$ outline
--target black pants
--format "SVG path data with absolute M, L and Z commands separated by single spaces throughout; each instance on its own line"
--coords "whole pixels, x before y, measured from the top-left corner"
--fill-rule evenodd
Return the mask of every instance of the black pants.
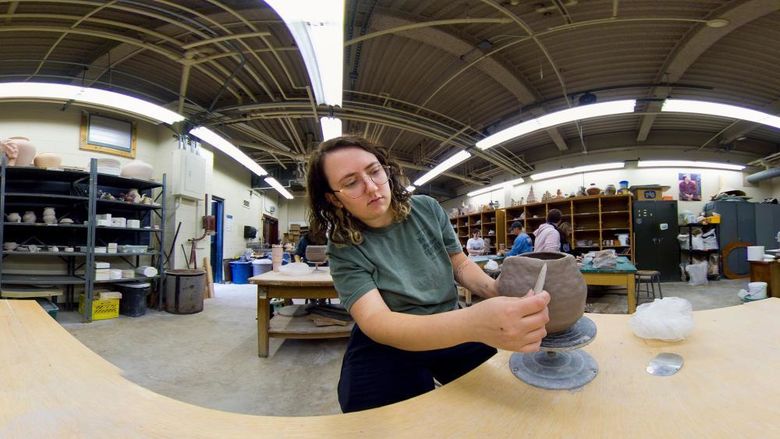
M 355 325 L 344 357 L 338 389 L 339 402 L 343 413 L 358 411 L 382 406 L 405 400 L 434 389 L 434 377 L 441 383 L 445 384 L 465 374 L 484 362 L 496 353 L 496 349 L 481 343 L 466 343 L 449 348 L 419 352 L 407 351 L 380 344 L 370 339 Z

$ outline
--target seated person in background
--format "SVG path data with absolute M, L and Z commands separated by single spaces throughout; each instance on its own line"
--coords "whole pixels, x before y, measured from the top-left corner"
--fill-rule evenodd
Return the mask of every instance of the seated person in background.
M 469 256 L 481 255 L 486 253 L 486 248 L 485 241 L 479 236 L 481 231 L 477 228 L 472 229 L 472 236 L 467 242 L 466 248 Z
M 560 251 L 566 253 L 571 253 L 571 247 L 570 240 L 572 229 L 571 225 L 568 222 L 562 221 L 557 228 L 559 232 L 561 245 L 560 246 Z
M 534 233 L 536 237 L 534 245 L 534 252 L 561 252 L 561 236 L 557 228 L 562 216 L 561 211 L 557 209 L 551 209 L 548 213 L 546 222 L 539 227 Z
M 298 243 L 294 254 L 295 262 L 307 262 L 305 254 L 306 248 L 310 243 L 309 241 L 308 232 L 303 232 L 301 237 Z
M 516 220 L 511 226 L 510 234 L 517 235 L 515 239 L 512 247 L 506 255 L 507 257 L 514 256 L 533 251 L 533 244 L 531 238 L 523 229 L 522 223 Z

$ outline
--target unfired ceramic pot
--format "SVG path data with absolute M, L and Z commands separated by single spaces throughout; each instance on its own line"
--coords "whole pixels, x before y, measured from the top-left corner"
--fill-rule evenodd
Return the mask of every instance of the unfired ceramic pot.
M 9 159 L 9 165 L 14 166 L 29 166 L 31 165 L 36 154 L 36 148 L 27 137 L 17 136 L 3 140 L 2 143 L 3 148 Z
M 22 218 L 23 222 L 26 223 L 35 223 L 37 218 L 34 212 L 32 211 L 26 211 Z
M 42 168 L 57 168 L 61 166 L 62 161 L 62 157 L 55 153 L 47 153 L 39 153 L 34 159 L 34 163 L 35 167 Z
M 149 180 L 152 178 L 153 172 L 153 167 L 149 164 L 145 162 L 138 160 L 134 160 L 122 166 L 120 174 L 121 176 L 140 179 Z
M 14 212 L 7 215 L 7 220 L 8 222 L 19 223 L 21 222 L 21 217 L 18 212 Z
M 534 286 L 542 266 L 546 263 L 547 269 L 546 279 L 543 289 L 550 294 L 551 300 L 548 306 L 550 320 L 546 326 L 548 334 L 564 331 L 574 324 L 584 313 L 587 294 L 587 286 L 573 256 L 568 254 L 554 252 L 534 253 L 506 258 L 503 263 L 501 273 L 497 281 L 499 295 L 519 297 L 525 296 Z

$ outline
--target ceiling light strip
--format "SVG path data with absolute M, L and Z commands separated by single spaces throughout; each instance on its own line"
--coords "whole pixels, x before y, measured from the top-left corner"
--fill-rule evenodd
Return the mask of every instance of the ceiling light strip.
M 662 107 L 662 112 L 677 112 L 698 114 L 705 115 L 750 121 L 755 123 L 767 125 L 780 129 L 780 117 L 767 113 L 737 106 L 725 104 L 693 100 L 673 99 L 666 99 Z
M 273 177 L 266 177 L 264 180 L 271 186 L 278 191 L 281 195 L 290 200 L 294 198 L 292 194 Z
M 284 21 L 294 39 L 305 64 L 312 86 L 317 104 L 336 106 L 342 106 L 344 38 L 344 0 L 266 0 L 267 4 L 272 7 Z
M 323 137 L 323 141 L 342 136 L 342 122 L 339 118 L 329 117 L 321 117 L 320 121 Z
M 689 168 L 706 168 L 713 169 L 732 170 L 739 171 L 743 170 L 746 166 L 742 165 L 723 163 L 712 162 L 694 161 L 668 160 L 652 160 L 650 161 L 638 161 L 637 166 L 642 168 L 657 167 Z
M 163 123 L 172 124 L 185 120 L 184 116 L 153 103 L 122 94 L 101 89 L 60 84 L 31 82 L 9 82 L 0 84 L 0 100 L 27 99 L 35 99 L 52 100 L 90 104 L 108 108 L 121 113 L 130 113 Z
M 544 172 L 534 174 L 530 176 L 532 180 L 536 181 L 546 179 L 568 175 L 606 170 L 615 169 L 620 169 L 625 167 L 625 162 L 612 162 L 600 164 L 590 165 Z
M 211 145 L 234 159 L 254 173 L 259 176 L 264 176 L 269 173 L 259 165 L 252 159 L 230 142 L 215 132 L 205 127 L 201 126 L 192 129 L 188 132 L 202 141 Z
M 469 158 L 472 155 L 468 152 L 463 150 L 450 157 L 432 169 L 414 182 L 414 186 L 418 187 L 428 182 L 440 174 L 462 162 Z
M 494 185 L 489 187 L 483 188 L 467 193 L 467 197 L 471 197 L 484 194 L 486 193 L 509 188 L 516 185 L 524 182 L 524 178 L 520 178 L 513 180 Z
M 549 114 L 514 125 L 487 137 L 477 142 L 476 146 L 483 150 L 521 136 L 540 130 L 575 121 L 618 114 L 633 113 L 637 100 L 621 100 L 585 105 L 567 109 Z

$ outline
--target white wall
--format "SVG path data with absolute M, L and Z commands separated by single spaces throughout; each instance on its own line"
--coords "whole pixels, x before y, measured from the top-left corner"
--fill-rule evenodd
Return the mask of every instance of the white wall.
M 679 211 L 686 210 L 696 213 L 700 212 L 708 200 L 722 188 L 728 187 L 743 190 L 749 196 L 753 197 L 752 201 L 760 201 L 773 195 L 772 182 L 765 181 L 756 187 L 744 181 L 742 172 L 706 169 L 638 168 L 627 168 L 618 170 L 612 170 L 571 175 L 534 182 L 530 179 L 508 191 L 502 189 L 473 197 L 462 197 L 442 204 L 448 210 L 465 202 L 476 207 L 497 199 L 503 207 L 510 206 L 512 199 L 526 198 L 532 185 L 537 199 L 541 200 L 543 193 L 547 191 L 554 195 L 559 188 L 565 194 L 576 192 L 578 187 L 583 186 L 588 187 L 592 182 L 603 190 L 607 184 L 613 184 L 618 188 L 620 180 L 628 180 L 630 185 L 658 184 L 671 187 L 664 195 L 671 195 L 676 201 L 679 195 L 678 182 L 678 173 L 697 173 L 701 175 L 702 191 L 702 201 L 680 201 L 678 207 Z M 773 193 L 778 193 L 776 185 Z
M 288 232 L 290 228 L 290 224 L 297 224 L 303 226 L 308 226 L 309 217 L 308 216 L 308 198 L 304 195 L 300 195 L 291 200 L 286 200 L 279 212 L 279 220 L 280 234 Z

